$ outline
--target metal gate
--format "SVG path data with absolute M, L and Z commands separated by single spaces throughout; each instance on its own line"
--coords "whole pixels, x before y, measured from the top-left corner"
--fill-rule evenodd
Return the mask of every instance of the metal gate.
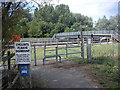
M 51 40 L 45 40 L 41 42 L 43 43 L 39 42 L 35 43 L 32 45 L 34 50 L 34 57 L 35 65 L 37 65 L 37 60 L 38 58 L 36 57 L 40 55 L 37 55 L 38 49 L 37 51 L 38 47 L 41 47 L 43 51 L 42 55 L 43 54 L 42 62 L 43 60 L 43 64 L 44 66 L 45 62 L 49 61 L 50 62 L 55 62 L 57 63 L 70 60 L 75 60 L 84 59 L 84 46 L 83 39 L 80 38 L 76 39 L 70 39 L 66 38 L 68 39 L 61 39 L 57 40 L 59 39 Z M 53 59 L 54 58 L 56 59 Z

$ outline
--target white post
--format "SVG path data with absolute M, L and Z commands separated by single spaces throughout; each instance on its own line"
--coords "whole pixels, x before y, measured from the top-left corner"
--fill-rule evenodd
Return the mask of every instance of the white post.
M 88 39 L 87 42 L 87 60 L 91 60 L 91 39 Z

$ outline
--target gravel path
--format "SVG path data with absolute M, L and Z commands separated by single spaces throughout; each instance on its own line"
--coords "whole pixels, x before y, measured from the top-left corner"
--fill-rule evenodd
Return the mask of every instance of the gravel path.
M 93 81 L 86 72 L 86 70 L 84 68 L 80 67 L 80 64 L 76 64 L 76 62 L 71 61 L 67 62 L 63 62 L 57 65 L 59 66 L 56 66 L 56 64 L 51 64 L 42 66 L 44 65 L 40 64 L 37 66 L 33 66 L 31 67 L 32 83 L 33 87 L 38 88 L 99 88 L 99 85 L 97 83 L 93 82 Z

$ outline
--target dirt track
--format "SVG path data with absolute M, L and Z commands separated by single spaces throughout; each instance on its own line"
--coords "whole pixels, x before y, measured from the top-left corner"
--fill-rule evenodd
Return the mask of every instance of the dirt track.
M 32 84 L 34 88 L 98 88 L 101 86 L 95 82 L 94 81 L 86 71 L 85 68 L 84 68 L 75 62 L 71 61 L 67 62 L 63 62 L 59 64 L 58 64 L 57 68 L 55 64 L 44 65 L 32 66 Z

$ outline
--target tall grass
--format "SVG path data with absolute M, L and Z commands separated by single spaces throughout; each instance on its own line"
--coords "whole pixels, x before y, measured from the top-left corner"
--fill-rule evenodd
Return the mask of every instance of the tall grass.
M 100 83 L 103 87 L 112 88 L 120 88 L 119 84 L 120 80 L 120 73 L 118 67 L 118 65 L 120 62 L 118 59 L 118 45 L 117 42 L 114 46 L 114 56 L 113 53 L 113 48 L 112 44 L 105 44 L 93 45 L 92 48 L 92 59 L 91 61 L 85 60 L 84 61 L 78 60 L 80 64 L 84 64 L 88 66 L 89 66 L 90 70 L 93 74 L 93 76 L 97 79 L 98 83 Z
M 98 59 L 100 56 L 100 58 L 103 57 L 109 57 L 118 56 L 118 44 L 116 44 L 118 43 L 114 44 L 114 48 L 113 50 L 113 45 L 111 44 L 104 44 L 92 45 L 92 56 L 94 59 Z M 114 54 L 113 55 L 113 53 L 114 53 Z

